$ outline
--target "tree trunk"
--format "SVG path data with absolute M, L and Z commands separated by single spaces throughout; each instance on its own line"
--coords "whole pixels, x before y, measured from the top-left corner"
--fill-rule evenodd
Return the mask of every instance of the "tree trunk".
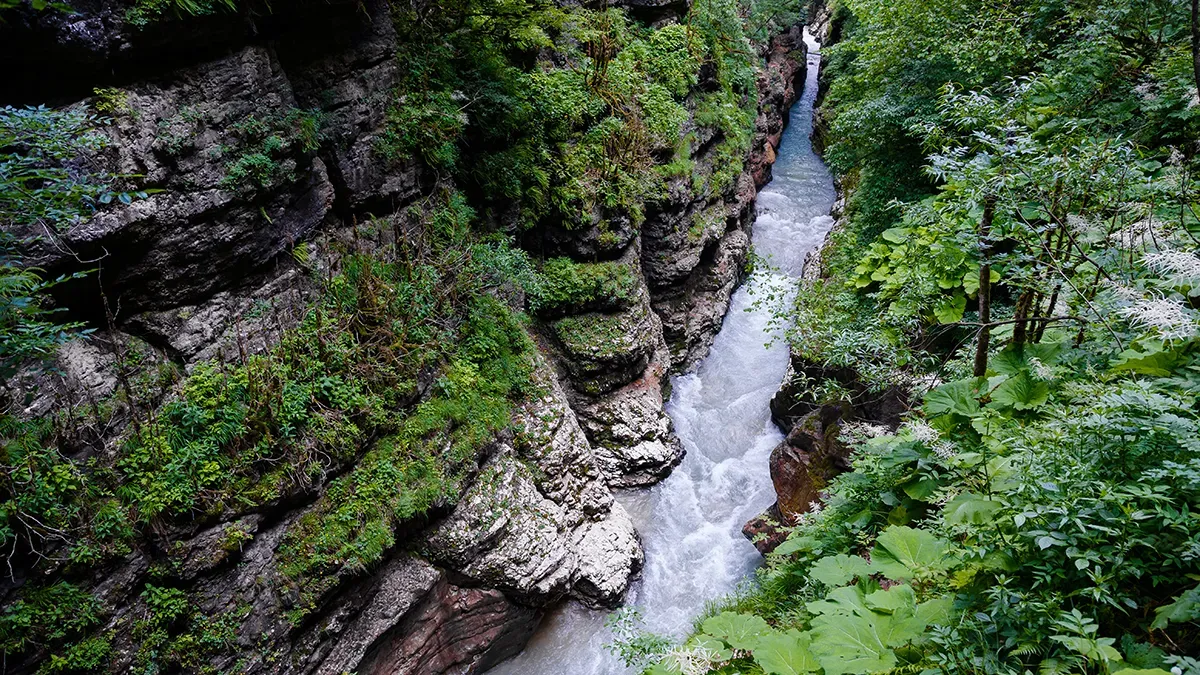
M 985 202 L 985 206 L 979 229 L 979 233 L 981 264 L 979 281 L 978 304 L 980 329 L 974 365 L 974 376 L 981 377 L 986 376 L 990 338 L 990 325 L 991 283 L 990 278 L 991 270 L 988 258 L 991 253 L 990 231 L 994 217 L 995 198 L 988 198 Z
M 1013 344 L 1018 346 L 1022 345 L 1026 342 L 1027 332 L 1027 323 L 1033 303 L 1034 293 L 1033 289 L 1026 289 L 1019 297 L 1015 308 L 1014 321 L 1014 328 L 1012 340 Z
M 1197 87 L 1198 95 L 1200 95 L 1200 0 L 1192 0 L 1191 7 L 1191 38 L 1192 42 L 1191 46 L 1193 62 L 1194 79 Z

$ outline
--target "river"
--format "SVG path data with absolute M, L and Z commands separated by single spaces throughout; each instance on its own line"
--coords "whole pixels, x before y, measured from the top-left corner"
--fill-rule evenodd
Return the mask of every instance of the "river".
M 694 373 L 675 377 L 668 412 L 687 451 L 684 461 L 667 479 L 653 488 L 616 495 L 632 515 L 644 542 L 647 562 L 642 579 L 635 583 L 627 600 L 641 611 L 648 631 L 682 638 L 708 603 L 732 592 L 762 564 L 760 555 L 741 533 L 742 525 L 775 500 L 767 466 L 770 452 L 783 438 L 769 418 L 768 402 L 784 377 L 789 354 L 784 344 L 767 345 L 770 310 L 753 306 L 762 285 L 794 287 L 801 273 L 806 254 L 820 243 L 834 221 L 828 216 L 836 195 L 830 174 L 811 146 L 812 118 L 820 56 L 813 41 L 806 35 L 810 48 L 804 92 L 791 111 L 791 123 L 783 137 L 771 181 L 759 194 L 753 237 L 755 251 L 770 262 L 775 272 L 755 276 L 738 290 L 710 353 Z M 549 614 L 523 653 L 489 671 L 489 675 L 621 675 L 629 671 L 604 647 L 613 639 L 604 624 L 608 614 L 570 603 Z

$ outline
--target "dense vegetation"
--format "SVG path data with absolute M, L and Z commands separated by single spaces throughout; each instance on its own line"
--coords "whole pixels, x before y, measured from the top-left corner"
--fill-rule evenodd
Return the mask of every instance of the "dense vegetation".
M 826 278 L 805 286 L 787 316 L 793 353 L 808 363 L 853 369 L 855 380 L 798 383 L 798 398 L 814 405 L 892 395 L 912 401 L 907 420 L 896 430 L 862 423 L 846 425 L 842 439 L 852 447 L 853 471 L 837 477 L 771 556 L 758 584 L 703 620 L 685 646 L 626 633 L 621 652 L 653 673 L 752 672 L 781 673 L 1198 673 L 1200 641 L 1200 407 L 1200 314 L 1200 186 L 1196 182 L 1200 107 L 1189 32 L 1193 9 L 1184 3 L 1104 0 L 1003 3 L 926 0 L 841 0 L 832 8 L 843 39 L 826 52 L 830 87 L 824 105 L 826 155 L 848 196 L 846 213 L 825 252 Z

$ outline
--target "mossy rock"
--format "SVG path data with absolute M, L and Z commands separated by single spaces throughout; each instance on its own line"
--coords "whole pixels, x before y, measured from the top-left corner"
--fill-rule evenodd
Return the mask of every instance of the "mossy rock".
M 635 380 L 645 369 L 656 348 L 656 335 L 645 303 L 640 303 L 623 312 L 610 314 L 591 313 L 567 317 L 553 322 L 551 327 L 561 347 L 567 369 L 573 382 L 579 390 L 592 395 L 602 394 Z

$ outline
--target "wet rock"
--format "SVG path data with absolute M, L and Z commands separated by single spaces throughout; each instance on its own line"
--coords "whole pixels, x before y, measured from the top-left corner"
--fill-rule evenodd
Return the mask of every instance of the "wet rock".
M 130 318 L 128 327 L 167 347 L 178 360 L 189 365 L 219 358 L 229 362 L 243 355 L 264 353 L 277 343 L 282 333 L 298 324 L 316 295 L 316 288 L 310 277 L 288 262 L 285 267 L 272 272 L 258 288 L 243 288 L 218 293 L 201 303 L 181 306 L 168 310 L 145 312 Z
M 367 655 L 352 669 L 337 670 L 323 667 L 319 673 L 357 672 L 361 675 L 389 675 L 395 673 L 418 675 L 439 675 L 443 673 L 479 673 L 520 652 L 535 630 L 541 615 L 539 611 L 512 603 L 502 594 L 493 590 L 458 587 L 444 581 L 436 585 L 405 622 L 393 628 L 376 641 Z
M 733 291 L 742 280 L 749 247 L 757 190 L 769 181 L 790 108 L 802 91 L 806 64 L 802 29 L 798 26 L 766 44 L 761 51 L 767 63 L 758 80 L 760 106 L 753 138 L 742 175 L 726 191 L 696 200 L 687 185 L 673 185 L 666 200 L 651 207 L 643 228 L 643 265 L 652 294 L 654 309 L 661 319 L 674 370 L 683 371 L 695 366 L 707 353 L 729 307 Z M 700 150 L 695 160 L 698 174 L 711 175 L 717 163 L 715 130 L 700 127 L 695 129 Z
M 545 222 L 524 236 L 523 241 L 526 248 L 539 251 L 548 256 L 563 255 L 578 260 L 610 260 L 623 257 L 638 237 L 638 231 L 627 214 L 605 214 L 596 212 L 586 222 L 566 223 Z
M 264 519 L 261 514 L 253 514 L 228 523 L 223 523 L 208 529 L 187 541 L 178 541 L 171 547 L 172 569 L 171 576 L 182 581 L 192 581 L 202 575 L 239 556 L 246 543 L 253 539 Z
M 657 326 L 659 320 L 652 314 L 648 297 L 643 293 L 636 303 L 623 311 L 612 313 L 593 312 L 566 317 L 552 322 L 550 328 L 563 356 L 562 360 L 576 390 L 591 396 L 606 394 L 635 379 L 646 370 L 655 351 L 661 331 Z
M 721 327 L 733 293 L 741 281 L 750 243 L 749 235 L 743 230 L 730 230 L 716 243 L 709 260 L 695 270 L 687 282 L 677 287 L 657 294 L 654 303 L 655 312 L 662 318 L 664 337 L 670 349 L 672 363 L 677 369 L 690 367 L 703 359 Z
M 827 405 L 806 415 L 791 431 L 784 442 L 778 445 L 772 452 L 769 465 L 773 484 L 777 495 L 776 506 L 783 524 L 794 524 L 798 515 L 810 511 L 813 504 L 820 502 L 822 491 L 835 476 L 850 469 L 849 450 L 838 438 L 842 420 L 851 412 L 848 406 Z
M 620 603 L 632 579 L 640 573 L 644 560 L 640 541 L 630 516 L 620 504 L 615 504 L 605 519 L 590 524 L 578 545 L 578 565 L 571 594 L 586 605 L 594 607 L 615 607 Z
M 43 238 L 26 254 L 30 261 L 55 273 L 85 267 L 80 261 L 97 261 L 111 305 L 129 313 L 188 304 L 230 287 L 294 245 L 328 216 L 335 192 L 323 164 L 297 129 L 299 112 L 290 85 L 270 49 L 249 46 L 233 55 L 177 72 L 168 84 L 143 83 L 120 91 L 124 101 L 112 127 L 106 163 L 117 173 L 142 176 L 141 184 L 163 190 L 144 199 L 109 208 L 51 240 Z M 61 294 L 65 304 L 78 313 L 94 315 L 99 304 L 93 278 L 70 285 L 73 292 Z M 267 168 L 246 175 L 239 167 L 246 157 L 269 157 Z M 270 135 L 282 139 L 282 146 L 263 149 Z
M 609 484 L 614 487 L 636 487 L 650 485 L 666 477 L 683 458 L 684 449 L 673 431 L 671 421 L 664 411 L 663 378 L 667 377 L 667 358 L 664 350 L 659 350 L 654 360 L 639 379 L 599 399 L 577 399 L 575 405 L 581 423 L 594 448 L 597 462 Z
M 761 554 L 765 556 L 773 551 L 786 540 L 790 530 L 782 525 L 781 518 L 777 505 L 774 504 L 763 513 L 747 522 L 743 527 L 742 533 L 756 548 Z

